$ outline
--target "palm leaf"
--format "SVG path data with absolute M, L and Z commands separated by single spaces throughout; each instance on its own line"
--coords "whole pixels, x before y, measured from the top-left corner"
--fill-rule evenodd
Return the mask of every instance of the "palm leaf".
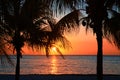
M 0 36 L 0 59 L 2 64 L 3 64 L 7 63 L 4 61 L 8 60 L 6 61 L 11 64 L 13 67 L 14 65 L 14 64 L 9 55 L 8 53 L 7 55 L 8 47 L 7 49 L 8 46 L 5 42 L 4 44 L 5 40 L 4 42 L 2 38 L 4 37 L 1 38 Z
M 59 29 L 62 34 L 64 31 L 70 31 L 74 29 L 79 27 L 79 16 L 81 15 L 79 11 L 80 10 L 76 10 L 72 12 L 63 17 L 60 21 L 56 24 L 54 29 L 56 30 L 54 31 L 59 31 Z
M 84 2 L 84 0 L 50 0 L 52 8 L 56 13 L 56 14 L 61 13 L 59 14 L 64 13 L 67 11 L 65 10 L 70 11 L 68 10 L 72 11 L 77 9 L 79 4 L 80 5 L 82 5 Z M 54 4 L 54 5 L 53 6 L 53 4 Z M 80 7 L 81 6 L 79 6 L 79 7 Z
M 118 13 L 119 14 L 115 15 L 109 20 L 108 25 L 109 26 L 104 27 L 104 31 L 105 29 L 104 33 L 105 39 L 106 37 L 108 41 L 109 40 L 112 44 L 112 41 L 120 50 L 120 14 Z
M 43 16 L 52 14 L 50 8 L 49 10 L 49 6 L 47 2 L 42 0 L 25 0 L 25 2 L 22 8 L 21 13 L 22 16 L 26 16 L 30 18 L 31 19 L 40 18 L 38 17 Z
M 109 0 L 105 0 L 105 7 L 110 8 L 111 9 L 113 6 L 118 6 L 116 7 L 118 9 L 120 8 L 120 0 L 111 0 L 110 2 Z M 118 8 L 117 7 L 118 7 Z

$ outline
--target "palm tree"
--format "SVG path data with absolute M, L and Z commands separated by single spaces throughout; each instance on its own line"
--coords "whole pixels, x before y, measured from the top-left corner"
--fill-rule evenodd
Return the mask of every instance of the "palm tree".
M 110 41 L 111 43 L 115 42 L 115 44 L 120 50 L 119 46 L 120 48 L 120 42 L 119 44 L 120 37 L 119 39 L 120 34 L 119 33 L 120 29 L 119 26 L 120 28 L 118 21 L 120 20 L 115 18 L 118 17 L 119 17 L 120 13 L 119 13 L 114 10 L 113 11 L 113 6 L 115 6 L 114 2 L 115 3 L 118 3 L 115 1 L 119 1 L 117 2 L 120 3 L 120 1 L 117 0 L 110 1 L 106 0 L 103 1 L 99 0 L 91 0 L 93 1 L 87 0 L 87 2 L 85 2 L 89 5 L 86 8 L 86 12 L 88 15 L 87 17 L 83 19 L 83 25 L 85 25 L 88 29 L 89 27 L 93 29 L 93 31 L 96 35 L 97 39 L 98 50 L 97 55 L 97 72 L 98 80 L 103 80 L 103 56 L 102 43 L 103 43 L 102 39 L 103 37 Z M 117 15 L 113 18 L 113 16 L 110 20 L 107 10 L 108 12 L 108 9 L 115 13 L 115 11 Z M 116 22 L 117 26 L 114 25 Z M 117 4 L 116 7 L 119 7 Z
M 50 9 L 48 9 L 48 5 L 46 2 L 37 0 L 25 0 L 25 3 L 24 0 L 1 0 L 0 4 L 0 38 L 2 42 L 0 44 L 2 44 L 0 50 L 1 48 L 1 52 L 4 52 L 6 56 L 7 52 L 4 50 L 6 46 L 9 49 L 13 50 L 14 54 L 15 52 L 17 56 L 16 67 L 16 73 L 15 80 L 19 80 L 20 70 L 20 57 L 22 57 L 22 47 L 26 44 L 27 44 L 34 49 L 41 49 L 42 47 L 46 49 L 46 53 L 47 57 L 49 55 L 49 51 L 51 47 L 51 46 L 55 45 L 56 42 L 61 42 L 62 47 L 69 47 L 65 44 L 69 45 L 68 40 L 61 34 L 63 34 L 65 30 L 69 30 L 69 28 L 71 29 L 75 27 L 74 25 L 78 24 L 78 20 L 77 19 L 75 19 L 79 17 L 71 18 L 71 20 L 70 20 L 66 17 L 61 20 L 63 21 L 59 21 L 57 24 L 54 20 L 51 15 L 52 15 Z M 46 30 L 41 26 L 46 25 L 50 27 L 52 29 L 50 30 Z M 76 11 L 72 13 L 76 13 L 76 17 L 78 14 Z M 71 17 L 71 14 L 66 15 L 70 17 Z M 48 22 L 47 24 L 45 21 L 46 19 Z M 68 22 L 67 23 L 67 26 L 64 21 Z M 58 50 L 60 54 L 62 53 Z
M 88 15 L 86 15 L 88 16 L 83 18 L 79 21 L 82 21 L 82 25 L 87 27 L 85 28 L 88 30 L 90 28 L 94 29 L 93 30 L 93 33 L 97 34 L 96 35 L 98 48 L 97 57 L 97 74 L 98 80 L 103 80 L 103 56 L 102 43 L 103 43 L 102 39 L 103 37 L 107 39 L 110 42 L 115 44 L 118 48 L 119 50 L 120 48 L 120 27 L 119 29 L 120 25 L 119 23 L 120 15 L 119 11 L 120 7 L 120 1 L 118 0 L 111 0 L 113 1 L 105 0 L 51 0 L 52 3 L 56 3 L 56 6 L 58 6 L 54 9 L 60 12 L 61 11 L 65 11 L 65 9 L 67 10 L 69 8 L 73 10 L 74 9 L 79 8 L 79 4 L 80 6 L 81 5 L 83 9 L 85 4 L 86 5 L 87 4 L 86 8 L 85 10 Z M 110 15 L 108 15 L 109 13 Z M 79 3 L 80 1 L 80 4 Z M 111 13 L 113 14 L 110 14 Z M 111 19 L 110 17 L 111 16 Z
M 26 1 L 22 7 L 21 5 L 23 4 L 19 4 L 24 0 L 13 0 L 15 1 L 9 0 L 1 0 L 1 10 L 0 8 L 1 14 L 1 19 L 0 23 L 1 22 L 0 26 L 1 30 L 1 34 L 0 38 L 3 42 L 1 42 L 2 46 L 1 48 L 1 52 L 4 52 L 6 55 L 6 52 L 3 47 L 9 46 L 11 47 L 12 45 L 13 50 L 15 50 L 17 56 L 16 67 L 16 75 L 15 79 L 18 80 L 19 80 L 20 70 L 20 57 L 22 57 L 22 53 L 21 50 L 23 49 L 20 49 L 24 46 L 24 42 L 29 38 L 29 33 L 30 35 L 32 30 L 36 30 L 38 31 L 36 26 L 34 25 L 33 20 L 37 18 L 38 15 L 36 14 L 39 14 L 38 12 L 40 12 L 40 11 L 33 11 L 35 12 L 31 11 L 36 9 L 36 8 L 31 5 L 35 5 L 35 2 L 33 0 L 32 2 L 28 0 L 26 0 Z M 43 9 L 43 6 L 40 6 L 36 5 L 37 7 L 38 8 Z M 27 8 L 29 7 L 33 7 L 34 8 L 29 9 Z M 40 14 L 42 17 L 43 15 L 43 13 L 41 13 Z M 3 41 L 4 42 L 6 43 L 4 45 Z M 37 5 L 38 3 L 36 2 Z M 28 10 L 27 12 L 25 11 Z M 43 35 L 45 36 L 44 33 Z M 33 34 L 32 36 L 34 36 Z M 38 34 L 37 36 L 39 36 Z M 42 12 L 44 11 L 41 11 Z M 44 13 L 45 15 L 45 12 Z M 30 36 L 31 38 L 31 35 Z
M 23 47 L 25 42 L 29 40 L 27 39 L 35 35 L 30 35 L 32 30 L 41 32 L 41 30 L 37 30 L 37 28 L 35 24 L 34 25 L 33 20 L 37 19 L 38 18 L 38 14 L 40 14 L 39 17 L 41 16 L 45 16 L 44 15 L 49 13 L 45 12 L 42 12 L 46 10 L 42 10 L 44 9 L 43 8 L 45 9 L 45 5 L 39 6 L 38 3 L 39 2 L 39 4 L 42 4 L 42 2 L 37 1 L 36 2 L 34 1 L 27 0 L 23 3 L 22 4 L 20 3 L 24 0 L 13 0 L 15 1 L 9 0 L 1 0 L 0 15 L 1 20 L 0 21 L 1 36 L 0 37 L 1 41 L 4 41 L 0 43 L 2 44 L 1 47 L 1 52 L 5 52 L 4 53 L 7 57 L 7 54 L 5 50 L 4 50 L 7 45 L 7 47 L 9 46 L 14 50 L 15 50 L 17 56 L 16 67 L 16 75 L 15 79 L 18 80 L 19 80 L 20 70 L 20 57 L 22 57 L 22 47 Z M 36 5 L 36 8 L 32 6 L 35 5 Z M 42 34 L 43 36 L 43 37 L 47 35 Z M 34 12 L 31 10 L 35 10 Z M 37 35 L 38 37 L 40 36 L 38 35 Z M 43 48 L 45 45 L 44 43 L 44 45 Z M 8 58 L 10 61 L 9 57 Z M 39 11 L 40 9 L 41 11 Z M 30 8 L 31 7 L 33 8 Z M 26 11 L 27 10 L 29 11 Z

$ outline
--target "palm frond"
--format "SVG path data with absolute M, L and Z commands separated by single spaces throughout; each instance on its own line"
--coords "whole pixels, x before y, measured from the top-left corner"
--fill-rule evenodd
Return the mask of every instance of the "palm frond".
M 51 15 L 52 14 L 48 4 L 46 1 L 40 0 L 25 0 L 25 2 L 21 10 L 21 14 L 22 16 L 26 16 L 32 19 L 38 18 L 38 17 L 47 15 Z
M 104 1 L 106 1 L 105 6 L 109 8 L 113 8 L 111 7 L 115 4 L 115 0 L 110 0 L 112 1 L 106 0 Z
M 7 28 L 9 27 L 3 24 L 0 24 L 1 25 L 0 28 L 0 57 L 1 63 L 4 63 L 2 64 L 6 63 L 6 61 L 12 65 L 13 67 L 14 65 L 14 64 L 9 55 L 8 52 L 9 49 L 8 49 L 10 42 L 10 38 L 8 36 L 9 32 L 8 31 L 9 29 Z
M 119 50 L 120 48 L 120 14 L 117 14 L 117 15 L 110 19 L 108 25 L 109 26 L 104 27 L 104 31 L 105 29 L 104 33 L 105 39 L 106 37 L 108 41 L 109 40 L 112 44 L 112 41 L 115 45 L 116 46 L 117 46 Z
M 105 3 L 105 7 L 110 8 L 110 10 L 113 6 L 117 6 L 115 7 L 118 9 L 117 7 L 119 7 L 120 9 L 120 1 L 118 0 L 114 0 L 108 1 L 110 0 L 105 0 L 106 2 Z
M 50 31 L 52 32 L 45 31 L 47 32 L 43 31 L 38 34 L 40 35 L 36 34 L 39 36 L 30 36 L 33 37 L 27 40 L 28 45 L 34 49 L 40 50 L 41 49 L 46 48 L 47 49 L 46 52 L 47 56 L 49 53 L 48 54 L 49 50 L 49 46 L 50 48 L 52 44 L 57 44 L 55 43 L 60 42 L 62 46 L 60 47 L 67 48 L 70 46 L 68 41 L 65 37 L 60 34 L 55 34 L 57 33 Z
M 76 10 L 72 12 L 63 17 L 60 21 L 56 24 L 54 29 L 56 30 L 54 31 L 59 31 L 59 29 L 62 34 L 64 31 L 69 31 L 67 32 L 71 31 L 76 28 L 79 28 L 79 16 L 81 16 L 80 12 L 78 11 L 80 10 Z
M 56 10 L 53 12 L 56 12 L 56 15 L 58 13 L 62 14 L 60 13 L 65 13 L 67 9 L 68 12 L 69 10 L 72 11 L 77 9 L 79 4 L 80 5 L 82 5 L 84 2 L 84 0 L 51 0 L 51 5 L 53 10 Z M 54 5 L 53 6 L 53 4 L 54 4 Z M 80 7 L 81 6 L 79 6 L 79 7 Z
M 5 40 L 4 42 L 3 39 L 2 40 L 0 36 L 0 59 L 2 64 L 4 65 L 6 62 L 6 61 L 12 65 L 13 67 L 14 65 L 14 64 L 9 55 L 7 52 L 8 51 L 7 47 L 8 47 L 6 43 L 4 45 Z

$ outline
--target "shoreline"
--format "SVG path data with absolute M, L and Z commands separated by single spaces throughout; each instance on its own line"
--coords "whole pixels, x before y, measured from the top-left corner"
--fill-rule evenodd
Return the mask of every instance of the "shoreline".
M 20 75 L 20 80 L 97 80 L 97 75 L 95 74 L 24 74 Z M 120 75 L 108 74 L 104 74 L 103 76 L 103 80 L 120 80 Z M 0 74 L 0 80 L 14 80 L 15 79 L 15 75 L 13 74 Z

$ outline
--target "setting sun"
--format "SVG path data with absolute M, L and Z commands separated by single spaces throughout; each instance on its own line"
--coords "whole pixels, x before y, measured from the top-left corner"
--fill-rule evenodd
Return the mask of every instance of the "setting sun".
M 56 52 L 56 47 L 52 47 L 52 51 Z
M 54 46 L 52 46 L 51 49 L 50 54 L 53 55 L 58 55 L 58 48 Z

